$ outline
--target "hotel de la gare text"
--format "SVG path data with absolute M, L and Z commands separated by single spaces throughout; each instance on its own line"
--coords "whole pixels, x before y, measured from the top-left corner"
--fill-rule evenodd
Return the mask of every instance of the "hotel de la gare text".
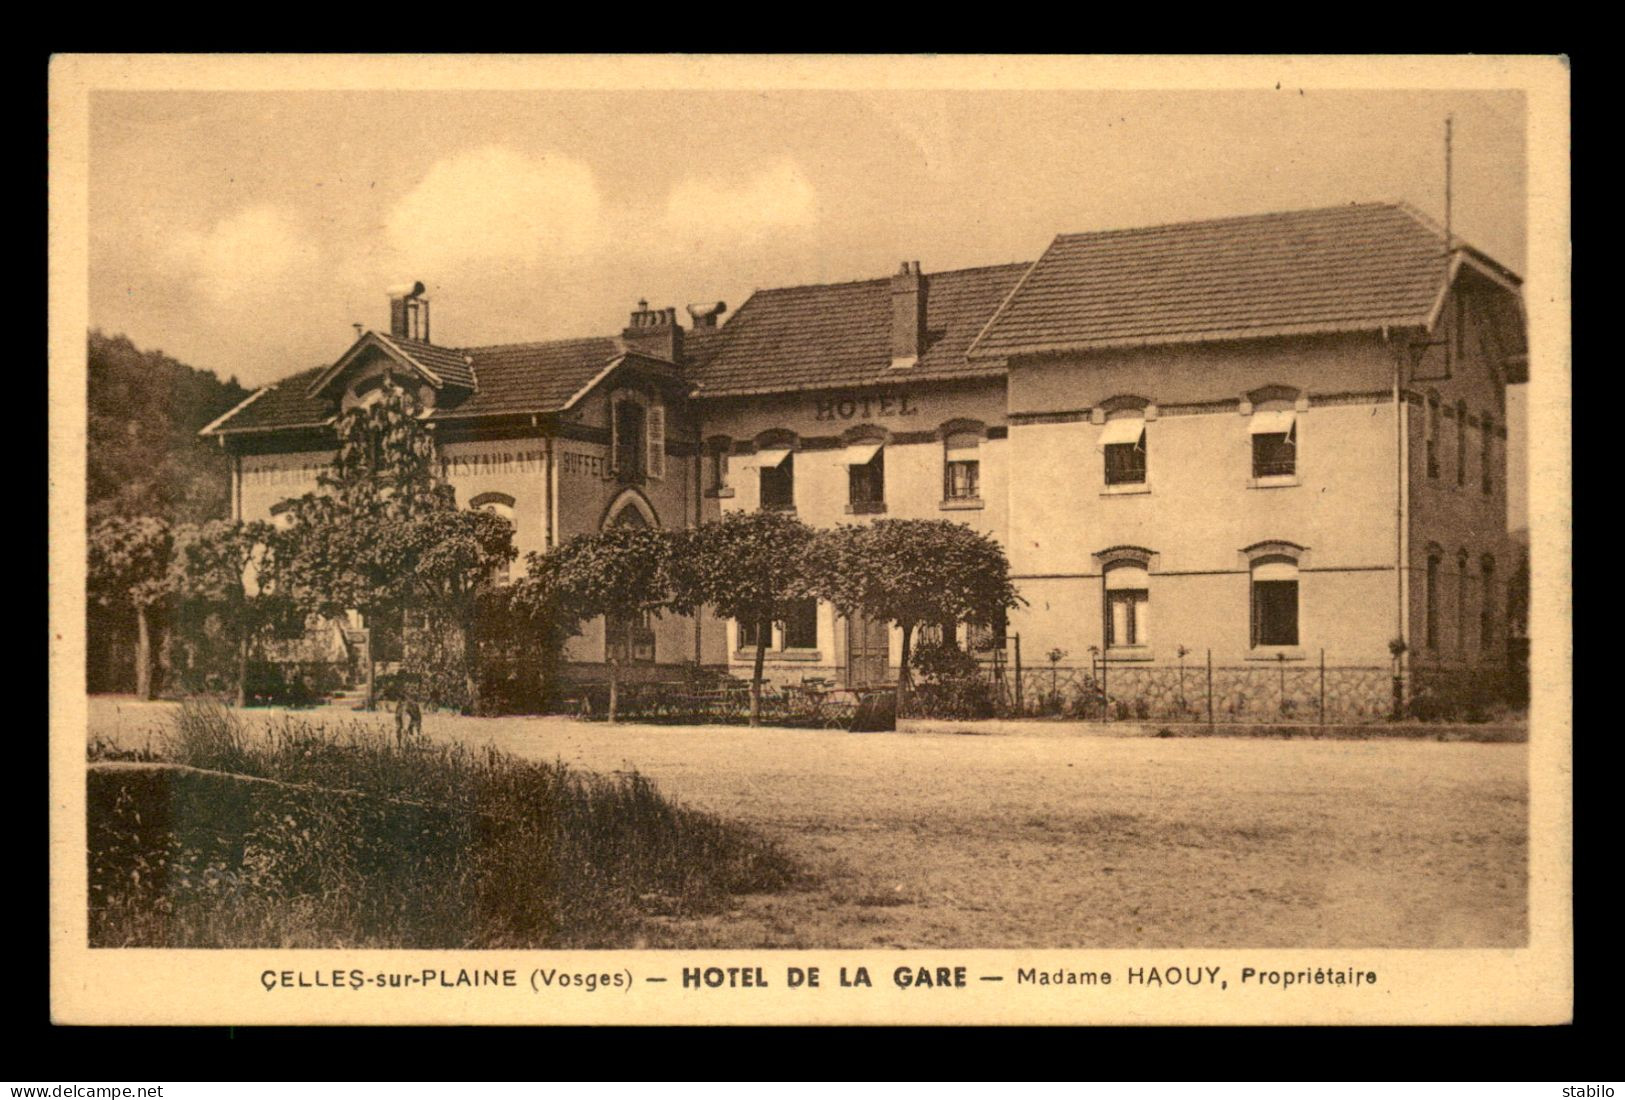
M 1520 277 L 1403 204 L 1358 205 L 1059 236 L 1032 262 L 935 272 L 910 259 L 867 280 L 758 290 L 731 313 L 721 301 L 678 308 L 639 302 L 618 334 L 457 348 L 435 343 L 421 283 L 390 291 L 388 330 L 364 331 L 328 365 L 268 385 L 203 430 L 230 454 L 235 519 L 275 519 L 286 500 L 312 490 L 333 449 L 336 415 L 379 394 L 387 377 L 417 396 L 461 505 L 495 510 L 513 522 L 520 556 L 611 525 L 690 526 L 739 510 L 784 509 L 815 527 L 896 517 L 960 521 L 1002 543 L 1024 605 L 992 632 L 959 627 L 961 641 L 1002 661 L 1017 637 L 1029 668 L 1086 667 L 1104 658 L 1116 677 L 1201 659 L 1226 667 L 1375 669 L 1367 700 L 1344 700 L 1349 709 L 1387 706 L 1385 670 L 1400 666 L 1492 675 L 1506 663 L 1506 386 L 1528 377 Z M 747 673 L 756 642 L 738 624 L 701 615 L 586 627 L 565 649 L 572 677 L 601 678 L 611 646 L 650 680 L 695 663 Z M 767 675 L 786 682 L 819 674 L 848 685 L 895 679 L 901 632 L 811 601 L 771 629 Z

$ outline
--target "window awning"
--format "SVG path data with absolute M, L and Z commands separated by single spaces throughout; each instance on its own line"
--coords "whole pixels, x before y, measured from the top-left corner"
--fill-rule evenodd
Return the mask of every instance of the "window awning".
M 1251 434 L 1289 434 L 1295 423 L 1295 410 L 1260 410 L 1255 412 L 1251 418 L 1249 430 Z
M 1147 571 L 1144 567 L 1133 564 L 1120 564 L 1107 569 L 1105 576 L 1105 582 L 1107 590 L 1143 590 L 1149 588 Z
M 1252 579 L 1256 581 L 1281 581 L 1298 580 L 1298 567 L 1296 563 L 1276 558 L 1263 561 L 1254 565 L 1252 569 Z
M 882 442 L 866 442 L 850 445 L 845 448 L 845 465 L 864 465 L 871 462 L 884 445 Z
M 1124 418 L 1106 422 L 1102 431 L 1099 442 L 1101 446 L 1120 444 L 1137 444 L 1145 430 L 1145 421 L 1139 418 Z
M 774 468 L 779 467 L 792 452 L 789 448 L 758 449 L 753 455 L 741 457 L 740 465 L 747 467 Z

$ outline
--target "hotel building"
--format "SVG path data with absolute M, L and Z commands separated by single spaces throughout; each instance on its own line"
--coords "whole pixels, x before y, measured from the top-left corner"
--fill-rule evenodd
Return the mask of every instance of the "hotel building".
M 392 291 L 390 331 L 364 333 L 330 365 L 269 385 L 206 429 L 233 457 L 233 509 L 239 518 L 274 517 L 282 501 L 310 490 L 332 450 L 334 416 L 377 391 L 386 375 L 417 392 L 460 501 L 513 519 L 520 554 L 617 523 L 680 528 L 736 510 L 787 509 L 815 527 L 897 516 L 961 521 L 1003 543 L 1025 604 L 986 646 L 1007 648 L 1018 634 L 1029 667 L 1085 666 L 1106 657 L 1115 676 L 1207 658 L 1228 669 L 1326 666 L 1377 670 L 1383 695 L 1397 640 L 1406 666 L 1476 673 L 1505 662 L 1503 585 L 1507 575 L 1505 386 L 1527 378 L 1520 278 L 1403 205 L 1369 204 L 1057 237 L 1034 262 L 933 273 L 910 261 L 885 278 L 757 291 L 725 321 L 723 304 L 637 310 L 618 336 L 456 349 L 433 343 L 421 284 Z M 900 632 L 811 603 L 772 631 L 767 667 L 777 679 L 823 674 L 851 684 L 894 677 Z M 587 628 L 566 650 L 575 676 L 596 677 L 611 645 L 652 679 L 680 664 L 747 665 L 754 642 L 739 626 L 703 616 Z

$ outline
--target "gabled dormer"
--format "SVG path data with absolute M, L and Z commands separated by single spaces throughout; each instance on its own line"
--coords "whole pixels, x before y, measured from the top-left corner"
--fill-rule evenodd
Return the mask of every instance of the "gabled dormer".
M 461 349 L 442 347 L 429 342 L 429 306 L 421 281 L 390 289 L 391 333 L 363 331 L 354 344 L 330 367 L 318 374 L 307 390 L 307 397 L 334 402 L 338 412 L 375 399 L 387 381 L 412 393 L 424 410 L 455 404 L 479 389 L 471 357 Z

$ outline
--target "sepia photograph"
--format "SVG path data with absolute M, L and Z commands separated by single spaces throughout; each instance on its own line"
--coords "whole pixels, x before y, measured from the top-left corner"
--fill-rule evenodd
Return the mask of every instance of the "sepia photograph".
M 80 761 L 82 801 L 53 821 L 53 899 L 75 956 L 133 965 L 154 950 L 286 960 L 244 969 L 245 998 L 352 985 L 379 1000 L 394 986 L 639 989 L 642 998 L 805 982 L 804 952 L 840 987 L 960 987 L 980 1005 L 1034 986 L 1175 985 L 1215 997 L 1382 985 L 1382 951 L 1527 952 L 1543 883 L 1567 876 L 1567 820 L 1531 814 L 1535 777 L 1568 752 L 1567 721 L 1542 723 L 1540 660 L 1568 683 L 1567 509 L 1567 354 L 1541 356 L 1530 311 L 1568 294 L 1535 281 L 1535 251 L 1567 243 L 1567 197 L 1533 222 L 1530 72 L 1567 90 L 1558 62 L 1503 79 L 1357 85 L 1290 58 L 1214 61 L 1220 80 L 1147 80 L 1152 64 L 1091 70 L 1082 59 L 1004 59 L 1081 78 L 936 80 L 924 57 L 876 82 L 877 58 L 802 83 L 745 58 L 725 81 L 697 59 L 670 58 L 640 87 L 637 59 L 595 59 L 605 76 L 551 81 L 544 60 L 361 59 L 353 82 L 313 58 L 309 82 L 213 58 L 82 59 L 77 159 L 78 245 L 53 239 L 53 341 L 53 545 L 73 572 L 54 576 L 53 761 Z M 382 952 L 443 953 L 393 975 Z

